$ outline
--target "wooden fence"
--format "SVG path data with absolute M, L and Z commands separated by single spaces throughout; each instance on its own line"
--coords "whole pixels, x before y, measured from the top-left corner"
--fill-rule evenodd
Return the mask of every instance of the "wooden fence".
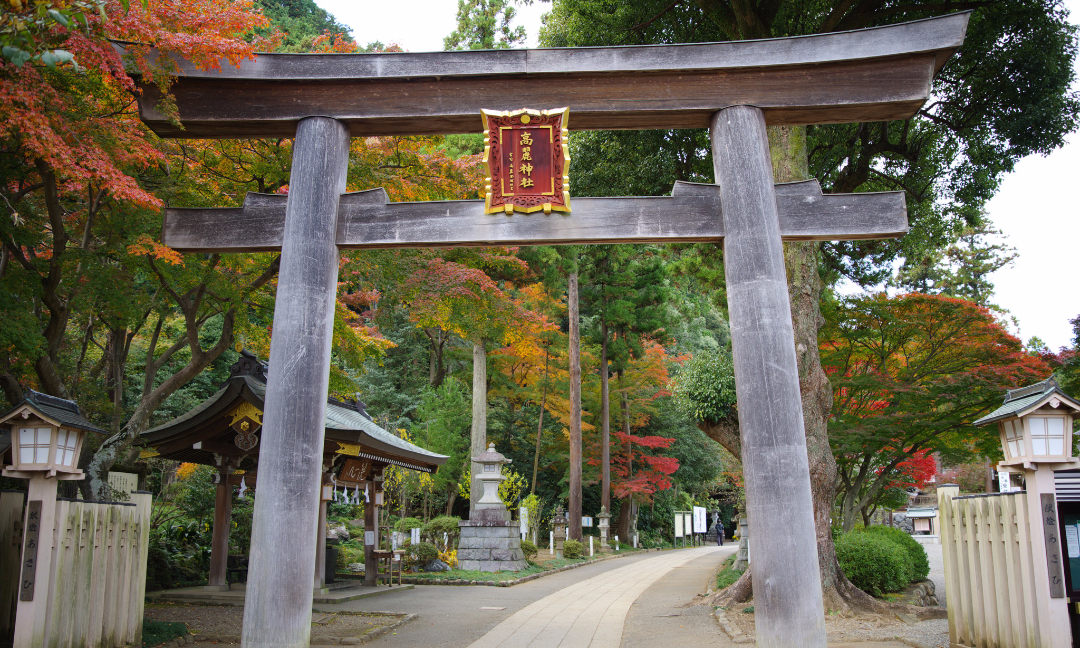
M 56 500 L 55 534 L 50 556 L 53 562 L 48 587 L 37 586 L 38 603 L 46 606 L 43 648 L 121 648 L 128 645 L 141 646 L 151 499 L 149 493 L 133 493 L 128 503 L 103 503 L 61 499 Z M 0 541 L 8 535 L 7 527 L 0 529 Z
M 1028 520 L 1029 512 L 1024 492 L 962 497 L 954 497 L 956 487 L 939 488 L 940 533 L 943 549 L 950 641 L 951 647 L 1008 648 L 1041 648 L 1049 645 L 1049 637 L 1040 637 L 1036 598 L 1036 585 Z

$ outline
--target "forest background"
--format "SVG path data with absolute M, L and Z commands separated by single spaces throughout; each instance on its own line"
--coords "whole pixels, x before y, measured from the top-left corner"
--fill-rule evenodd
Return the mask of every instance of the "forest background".
M 852 29 L 975 8 L 968 42 L 937 80 L 934 101 L 910 121 L 771 130 L 777 180 L 818 177 L 826 192 L 905 190 L 913 231 L 899 241 L 788 245 L 788 259 L 811 455 L 821 519 L 833 515 L 846 530 L 906 501 L 906 488 L 927 488 L 940 463 L 961 467 L 969 488 L 993 488 L 987 468 L 1000 456 L 995 434 L 969 424 L 999 404 L 1004 390 L 1056 375 L 1075 395 L 1080 322 L 1074 347 L 1051 352 L 1037 339 L 1022 342 L 1009 333 L 1008 314 L 995 307 L 988 275 L 1013 259 L 982 209 L 1018 158 L 1055 149 L 1076 126 L 1080 101 L 1071 90 L 1077 36 L 1059 2 L 965 2 L 642 2 L 626 5 L 594 0 L 557 0 L 540 36 L 545 46 L 714 41 Z M 0 219 L 0 391 L 10 407 L 30 388 L 74 400 L 111 436 L 89 440 L 79 463 L 90 478 L 79 484 L 83 497 L 109 497 L 105 476 L 112 467 L 147 475 L 168 468 L 140 458 L 133 442 L 143 430 L 184 413 L 216 391 L 242 346 L 268 357 L 277 262 L 274 254 L 179 255 L 157 243 L 162 207 L 238 207 L 247 191 L 287 193 L 291 141 L 178 141 L 158 139 L 138 121 L 127 69 L 136 68 L 167 88 L 169 69 L 146 61 L 142 47 L 122 61 L 106 39 L 126 40 L 180 53 L 206 67 L 237 61 L 259 51 L 395 51 L 395 45 L 353 43 L 345 28 L 309 0 L 143 2 L 8 0 L 0 25 L 0 188 L 7 216 Z M 594 516 L 600 509 L 605 428 L 609 431 L 612 509 L 626 538 L 632 501 L 640 505 L 639 531 L 670 535 L 670 512 L 700 502 L 731 516 L 740 501 L 739 445 L 720 250 L 712 245 L 350 251 L 342 256 L 330 395 L 362 399 L 382 426 L 452 458 L 433 480 L 416 480 L 391 500 L 402 515 L 467 511 L 469 430 L 478 424 L 510 459 L 522 485 L 551 510 L 571 497 L 570 317 L 566 298 L 571 276 L 580 284 L 582 510 Z M 711 156 L 705 131 L 575 132 L 570 139 L 575 195 L 662 195 L 678 180 L 712 182 Z M 483 185 L 480 136 L 354 138 L 347 185 L 351 191 L 385 187 L 393 201 L 477 198 Z M 464 0 L 446 48 L 516 47 L 524 40 L 506 0 Z M 842 277 L 867 286 L 890 280 L 894 296 L 842 297 L 831 290 Z

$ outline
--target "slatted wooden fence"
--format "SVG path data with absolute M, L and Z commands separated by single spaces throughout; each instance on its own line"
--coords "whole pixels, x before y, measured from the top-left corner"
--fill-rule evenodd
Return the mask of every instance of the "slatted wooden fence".
M 1010 648 L 1040 648 L 1048 644 L 1049 638 L 1040 636 L 1036 609 L 1035 578 L 1028 523 L 1029 513 L 1024 493 L 1004 493 L 956 498 L 942 487 L 939 491 L 940 532 L 943 549 L 950 641 L 951 647 Z
M 103 503 L 61 499 L 56 500 L 56 529 L 51 554 L 43 552 L 47 546 L 42 537 L 42 557 L 49 555 L 53 562 L 49 583 L 37 583 L 36 594 L 46 606 L 46 615 L 43 648 L 122 648 L 126 646 L 141 646 L 151 499 L 150 493 L 135 492 L 127 503 Z M 6 492 L 0 511 L 0 522 L 4 522 L 10 498 Z M 0 542 L 6 542 L 9 524 L 5 523 L 0 530 Z

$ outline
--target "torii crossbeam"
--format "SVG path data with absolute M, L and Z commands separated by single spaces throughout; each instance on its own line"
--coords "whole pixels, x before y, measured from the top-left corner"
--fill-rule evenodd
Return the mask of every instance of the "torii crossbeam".
M 963 42 L 968 13 L 866 30 L 783 39 L 690 45 L 354 55 L 268 54 L 219 72 L 201 72 L 185 62 L 173 92 L 183 130 L 160 113 L 157 86 L 141 84 L 140 116 L 164 137 L 229 138 L 296 136 L 288 198 L 251 195 L 241 210 L 167 210 L 164 242 L 182 251 L 282 250 L 264 417 L 259 493 L 256 503 L 243 640 L 245 648 L 308 646 L 315 559 L 315 526 L 339 248 L 722 240 L 742 441 L 759 646 L 824 648 L 826 643 L 808 465 L 782 241 L 894 237 L 907 230 L 902 194 L 821 195 L 815 181 L 774 186 L 765 124 L 816 124 L 910 118 L 929 96 L 933 76 Z M 381 190 L 344 195 L 349 136 L 438 134 L 477 131 L 479 109 L 509 110 L 569 106 L 575 129 L 710 128 L 716 185 L 677 184 L 671 198 L 575 198 L 572 215 L 485 215 L 480 202 L 389 203 Z

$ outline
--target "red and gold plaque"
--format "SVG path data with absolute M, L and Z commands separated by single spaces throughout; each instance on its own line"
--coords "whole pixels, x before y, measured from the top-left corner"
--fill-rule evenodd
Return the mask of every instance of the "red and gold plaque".
M 526 213 L 542 211 L 547 215 L 553 211 L 570 212 L 568 167 L 570 160 L 567 143 L 568 108 L 545 111 L 523 109 L 511 112 L 482 110 L 485 139 L 484 161 L 487 165 L 485 212 L 510 214 L 515 211 Z

